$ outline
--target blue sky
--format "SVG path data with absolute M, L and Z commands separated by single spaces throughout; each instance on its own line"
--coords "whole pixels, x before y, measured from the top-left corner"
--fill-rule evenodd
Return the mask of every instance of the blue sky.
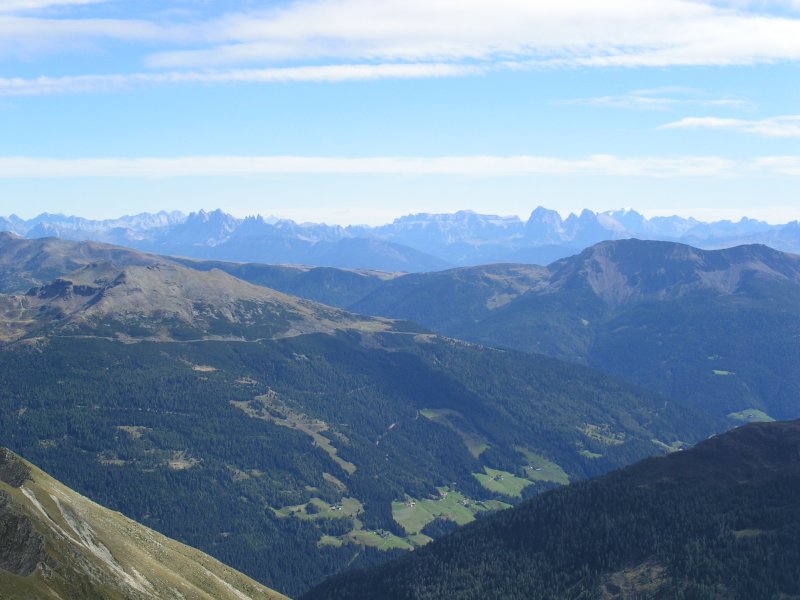
M 461 209 L 526 216 L 538 204 L 567 213 L 584 207 L 601 210 L 630 206 L 648 215 L 678 214 L 706 219 L 756 217 L 779 223 L 800 218 L 800 1 L 600 0 L 335 0 L 273 1 L 179 0 L 3 0 L 0 4 L 0 213 L 29 216 L 46 211 L 104 218 L 144 211 L 222 208 L 240 216 L 255 213 L 330 223 L 381 223 L 410 212 L 449 212 Z

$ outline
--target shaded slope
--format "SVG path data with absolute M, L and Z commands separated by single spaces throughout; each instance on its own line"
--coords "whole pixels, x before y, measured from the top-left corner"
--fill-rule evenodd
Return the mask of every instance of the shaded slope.
M 199 551 L 169 539 L 141 525 L 88 500 L 5 449 L 0 448 L 0 596 L 8 600 L 69 598 L 75 600 L 94 598 L 142 600 L 183 598 L 215 600 L 277 599 L 285 597 L 270 590 Z
M 545 358 L 484 349 L 433 337 L 386 333 L 341 332 L 335 335 L 316 334 L 259 342 L 208 341 L 123 343 L 104 339 L 51 336 L 37 347 L 15 346 L 0 353 L 0 442 L 28 455 L 78 491 L 149 526 L 210 553 L 273 588 L 294 595 L 353 562 L 381 560 L 378 548 L 409 548 L 426 542 L 405 528 L 394 503 L 437 498 L 445 491 L 457 491 L 479 511 L 507 505 L 564 481 L 596 474 L 701 438 L 721 424 L 668 401 L 587 369 Z
M 328 267 L 311 267 L 296 265 L 269 265 L 257 263 L 236 263 L 220 261 L 207 261 L 191 259 L 171 258 L 170 260 L 196 270 L 218 269 L 245 281 L 333 306 L 344 308 L 348 307 L 379 287 L 384 282 L 397 276 L 399 274 L 376 271 L 351 270 Z
M 703 442 L 694 449 L 646 461 L 598 479 L 549 492 L 508 511 L 466 527 L 409 556 L 369 571 L 346 574 L 327 582 L 304 597 L 309 600 L 358 599 L 599 598 L 796 598 L 800 593 L 800 520 L 796 509 L 800 496 L 800 422 L 753 424 Z
M 674 243 L 626 240 L 601 243 L 577 255 L 554 263 L 534 278 L 501 265 L 400 277 L 386 283 L 354 305 L 360 312 L 413 319 L 438 332 L 490 345 L 514 348 L 584 363 L 720 415 L 756 408 L 778 418 L 800 417 L 800 406 L 793 400 L 800 391 L 800 312 L 800 257 L 761 246 L 746 246 L 716 251 L 705 251 Z M 494 306 L 489 300 L 513 286 L 523 291 Z M 485 273 L 507 273 L 492 281 Z

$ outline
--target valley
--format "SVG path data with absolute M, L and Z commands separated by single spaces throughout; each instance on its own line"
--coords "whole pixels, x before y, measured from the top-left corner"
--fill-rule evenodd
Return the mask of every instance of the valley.
M 683 246 L 618 241 L 550 266 L 497 265 L 427 274 L 408 275 L 179 260 L 99 245 L 5 238 L 5 251 L 31 257 L 8 264 L 7 294 L 0 296 L 0 318 L 5 346 L 0 353 L 1 442 L 41 465 L 76 490 L 154 529 L 196 547 L 284 594 L 298 596 L 346 567 L 368 567 L 423 548 L 461 526 L 482 521 L 543 492 L 617 469 L 650 455 L 674 453 L 742 421 L 762 421 L 791 414 L 767 397 L 743 403 L 735 387 L 753 378 L 753 368 L 773 369 L 763 356 L 743 367 L 731 359 L 738 347 L 713 335 L 734 334 L 750 310 L 765 306 L 755 293 L 793 295 L 796 265 L 791 255 L 739 251 L 739 264 L 715 253 L 690 255 L 689 263 L 679 262 L 672 281 L 660 252 L 682 257 Z M 647 365 L 659 355 L 637 344 L 674 340 L 661 351 L 681 361 L 700 355 L 714 392 L 694 383 L 687 397 L 674 392 L 691 377 L 673 368 L 673 387 L 663 388 L 658 370 Z M 688 354 L 691 337 L 678 339 L 653 330 L 654 325 L 673 323 L 678 310 L 718 316 L 729 301 L 731 314 Z M 369 317 L 287 294 L 312 288 L 318 298 L 349 303 L 358 289 L 367 294 L 352 306 L 387 316 Z M 642 310 L 663 312 L 663 317 L 646 317 L 648 336 L 630 337 L 637 329 L 619 323 Z M 591 356 L 624 357 L 629 363 L 618 371 Z M 773 301 L 762 319 L 787 314 L 789 306 Z M 602 374 L 594 366 L 654 389 L 649 391 Z M 653 251 L 652 268 L 620 261 L 640 261 L 643 251 Z M 712 266 L 686 269 L 700 257 Z M 715 398 L 714 406 L 697 400 L 699 393 Z M 612 341 L 627 348 L 597 350 Z M 399 302 L 383 309 L 380 303 L 391 297 Z M 650 281 L 647 268 L 658 270 L 658 279 Z M 537 353 L 543 344 L 556 359 Z M 791 323 L 779 335 L 793 336 Z
M 0 0 L 0 600 L 800 600 L 800 0 L 470 0 Z
M 1 443 L 25 455 L 80 492 L 148 526 L 209 553 L 282 593 L 296 595 L 347 566 L 370 565 L 423 545 L 465 523 L 553 487 L 609 471 L 646 456 L 689 444 L 725 427 L 725 422 L 583 367 L 520 352 L 493 349 L 432 334 L 412 323 L 357 315 L 241 281 L 218 270 L 199 271 L 148 257 L 144 265 L 91 261 L 26 293 L 3 296 L 6 343 L 0 355 Z M 39 278 L 36 268 L 26 267 L 27 277 Z
M 800 447 L 800 421 L 782 423 L 752 424 L 711 438 L 686 451 L 644 461 L 602 477 L 544 493 L 517 506 L 471 524 L 404 557 L 370 569 L 353 571 L 337 576 L 301 597 L 305 600 L 417 598 L 421 599 L 552 598 L 695 598 L 730 599 L 796 597 L 799 553 L 797 503 L 800 492 L 797 452 Z

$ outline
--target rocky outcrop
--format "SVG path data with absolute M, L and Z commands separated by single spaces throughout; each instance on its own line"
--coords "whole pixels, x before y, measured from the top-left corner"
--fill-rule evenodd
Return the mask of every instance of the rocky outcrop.
M 15 488 L 19 488 L 26 480 L 30 478 L 31 472 L 29 468 L 12 452 L 4 448 L 0 448 L 0 481 L 9 485 Z
M 44 541 L 40 534 L 35 530 L 30 520 L 19 512 L 15 507 L 10 497 L 0 490 L 0 570 L 4 570 L 19 576 L 26 576 L 32 574 L 39 563 L 45 561 Z

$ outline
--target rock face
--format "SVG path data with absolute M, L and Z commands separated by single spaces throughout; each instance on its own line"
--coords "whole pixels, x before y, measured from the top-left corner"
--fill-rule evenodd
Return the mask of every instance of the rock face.
M 30 520 L 18 512 L 8 495 L 0 491 L 0 546 L 0 570 L 6 571 L 18 576 L 28 576 L 34 572 L 38 564 L 45 559 L 43 538 L 35 530 Z
M 31 473 L 30 469 L 11 452 L 4 448 L 0 448 L 0 481 L 1 481 L 15 488 L 19 488 L 26 480 L 30 478 Z

